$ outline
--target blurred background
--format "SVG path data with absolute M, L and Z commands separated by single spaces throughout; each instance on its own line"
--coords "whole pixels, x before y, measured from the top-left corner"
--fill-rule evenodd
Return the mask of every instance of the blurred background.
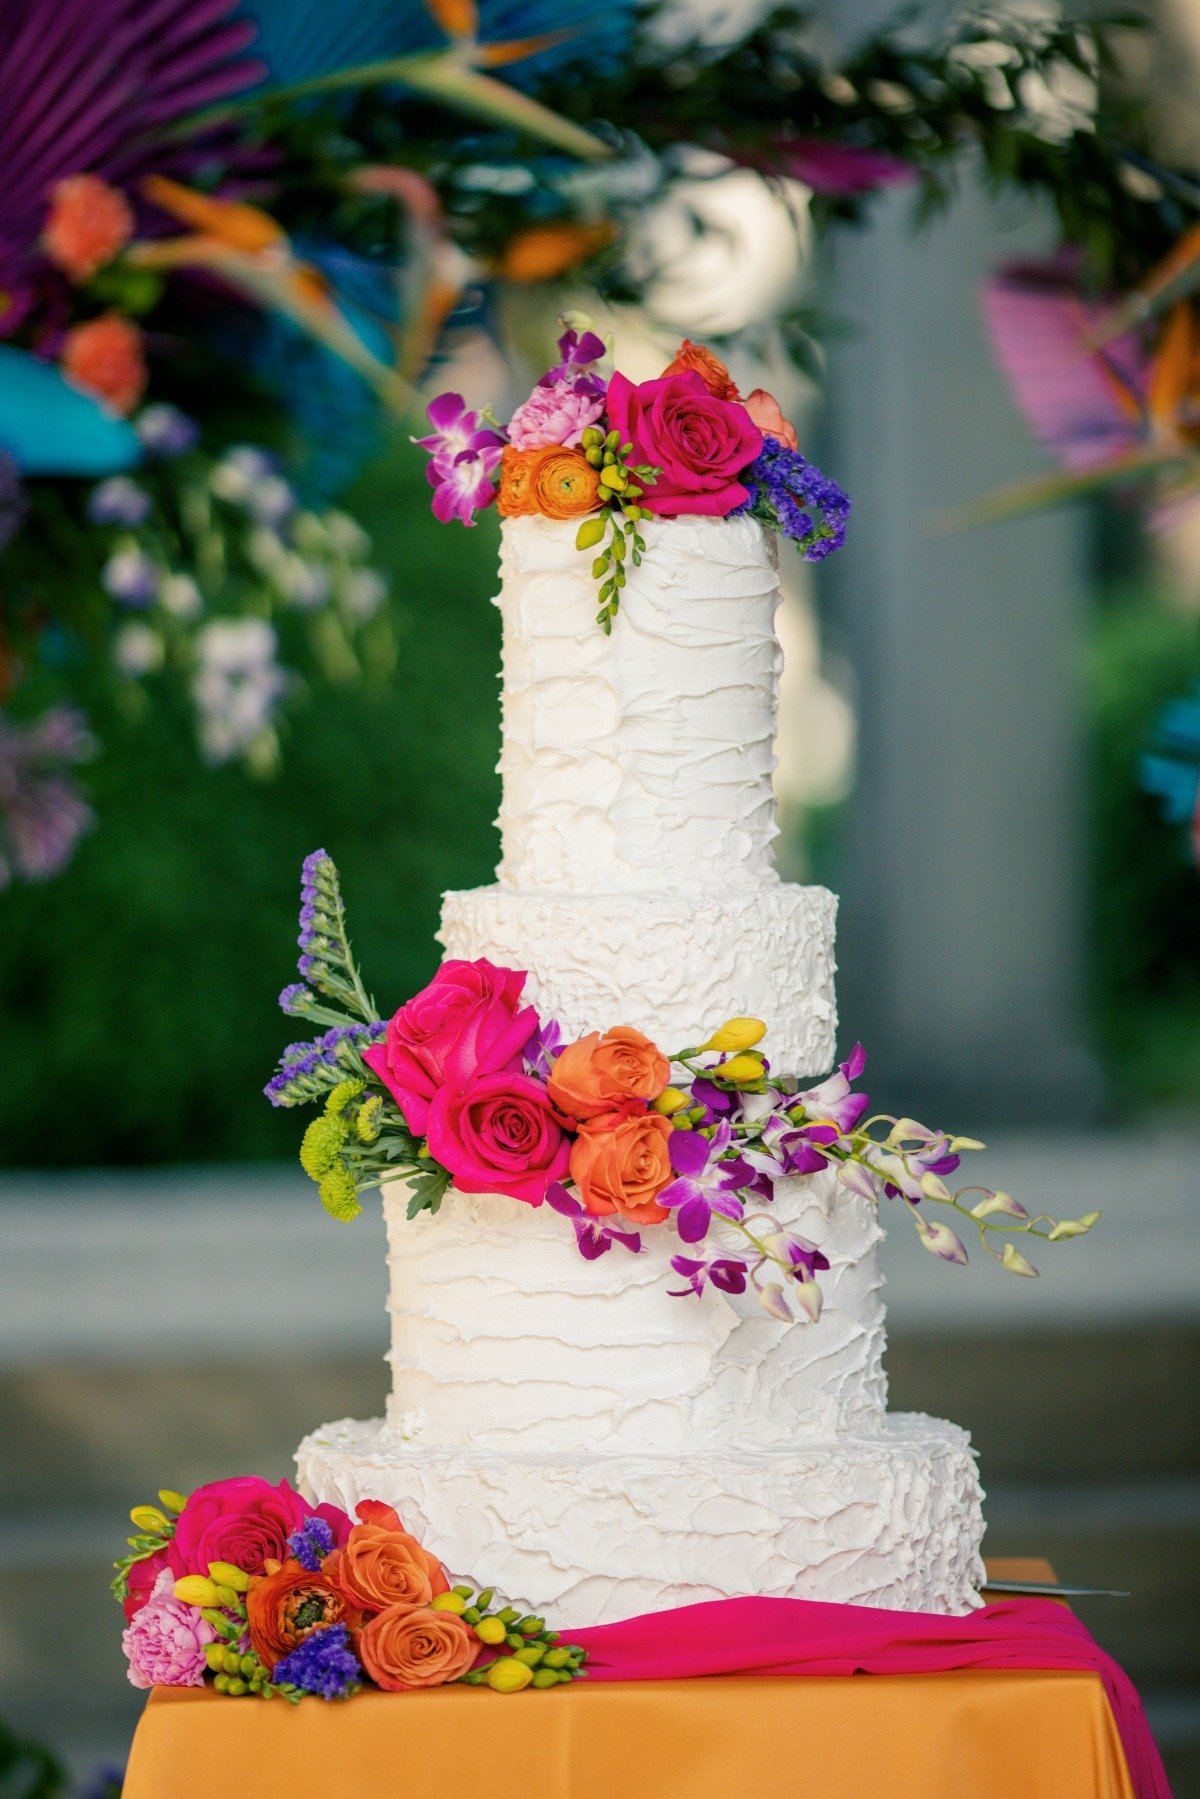
M 1130 1591 L 1079 1609 L 1140 1685 L 1179 1795 L 1200 1794 L 1200 1501 L 1200 972 L 1196 808 L 1200 763 L 1200 337 L 1197 320 L 1200 4 L 1157 0 L 1138 29 L 1062 8 L 924 9 L 902 26 L 869 0 L 808 12 L 747 5 L 319 4 L 162 7 L 151 34 L 132 0 L 71 9 L 82 52 L 68 128 L 47 125 L 59 72 L 52 0 L 3 0 L 0 9 L 0 1413 L 0 1794 L 54 1794 L 122 1762 L 141 1701 L 125 1680 L 107 1574 L 131 1504 L 235 1471 L 284 1476 L 298 1438 L 319 1420 L 377 1414 L 387 1390 L 381 1224 L 333 1225 L 294 1162 L 298 1124 L 261 1095 L 289 1029 L 275 998 L 293 972 L 297 869 L 319 843 L 338 860 L 361 961 L 389 1010 L 430 977 L 441 890 L 488 882 L 497 857 L 497 518 L 437 525 L 417 448 L 424 400 L 449 386 L 505 416 L 543 369 L 562 308 L 586 310 L 635 379 L 657 374 L 683 334 L 719 346 L 743 390 L 768 385 L 855 506 L 846 548 L 814 572 L 784 548 L 786 673 L 778 750 L 782 872 L 838 890 L 842 1049 L 863 1038 L 875 1103 L 988 1139 L 985 1178 L 1058 1215 L 1104 1211 L 1087 1242 L 1041 1254 L 1038 1282 L 936 1265 L 901 1221 L 888 1240 L 891 1402 L 968 1425 L 982 1456 L 990 1554 L 1048 1554 L 1064 1580 Z

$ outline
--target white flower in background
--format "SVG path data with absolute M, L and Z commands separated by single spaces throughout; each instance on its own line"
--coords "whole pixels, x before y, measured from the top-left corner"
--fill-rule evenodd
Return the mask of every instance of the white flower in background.
M 159 596 L 160 572 L 153 560 L 133 544 L 118 550 L 108 558 L 101 571 L 102 584 L 111 597 L 120 604 L 137 608 L 147 607 Z
M 212 491 L 217 497 L 236 505 L 249 506 L 254 490 L 262 484 L 278 478 L 274 461 L 268 453 L 255 447 L 242 445 L 231 448 L 211 470 L 209 482 Z
M 162 608 L 177 618 L 185 621 L 196 618 L 203 611 L 203 599 L 199 588 L 194 578 L 184 572 L 166 577 L 162 583 L 159 598 Z
M 332 510 L 325 514 L 323 522 L 324 532 L 333 548 L 348 559 L 356 559 L 365 556 L 370 551 L 371 541 L 365 530 L 350 516 L 340 510 Z
M 328 568 L 319 563 L 308 561 L 295 552 L 289 552 L 273 575 L 283 596 L 288 603 L 301 610 L 311 611 L 321 606 L 329 598 L 332 588 L 332 578 Z
M 158 671 L 164 661 L 164 644 L 158 633 L 145 624 L 131 622 L 121 626 L 114 639 L 114 659 L 119 670 L 130 677 L 142 677 Z
M 339 597 L 346 612 L 356 623 L 364 623 L 376 613 L 387 598 L 388 584 L 385 578 L 376 570 L 369 568 L 356 568 L 346 574 L 339 587 Z
M 271 731 L 276 712 L 287 691 L 290 677 L 276 662 L 277 638 L 271 626 L 261 619 L 212 620 L 196 636 L 197 667 L 191 687 L 198 713 L 201 748 L 207 760 L 219 764 L 252 752 Z
M 296 499 L 293 489 L 281 476 L 273 474 L 252 485 L 245 502 L 248 511 L 264 524 L 277 526 L 283 523 L 295 509 Z
M 246 554 L 251 563 L 265 575 L 275 579 L 288 554 L 287 545 L 278 532 L 262 524 L 251 531 L 245 541 Z

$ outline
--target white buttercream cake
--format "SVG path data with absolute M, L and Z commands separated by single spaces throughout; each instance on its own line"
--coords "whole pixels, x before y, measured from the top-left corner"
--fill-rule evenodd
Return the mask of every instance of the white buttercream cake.
M 328 1424 L 301 1443 L 296 1464 L 306 1493 L 351 1508 L 363 1496 L 388 1499 L 457 1577 L 477 1576 L 571 1628 L 727 1594 L 783 1595 L 953 1612 L 971 1608 L 983 1579 L 981 1491 L 967 1435 L 951 1423 L 887 1412 L 877 1210 L 824 1172 L 776 1186 L 779 1217 L 829 1255 L 820 1319 L 788 1326 L 765 1315 L 749 1296 L 672 1297 L 672 1233 L 648 1231 L 643 1254 L 583 1261 L 558 1215 L 499 1196 L 449 1193 L 438 1212 L 407 1220 L 404 1185 L 386 1188 L 393 1386 L 385 1420 Z M 780 665 L 774 539 L 750 517 L 646 521 L 646 557 L 629 575 L 611 637 L 598 631 L 589 559 L 575 550 L 575 524 L 530 515 L 504 521 L 500 605 L 504 625 L 502 858 L 496 886 L 446 895 L 440 937 L 448 955 L 528 970 L 527 997 L 570 1038 L 617 1023 L 635 1025 L 670 1050 L 696 1041 L 726 1016 L 761 1016 L 773 1067 L 806 1078 L 824 1073 L 834 1057 L 834 896 L 781 882 L 774 868 L 773 751 Z

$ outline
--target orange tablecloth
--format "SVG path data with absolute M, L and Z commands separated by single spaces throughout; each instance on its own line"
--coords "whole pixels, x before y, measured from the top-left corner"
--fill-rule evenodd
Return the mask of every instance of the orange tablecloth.
M 250 1799 L 461 1799 L 514 1791 L 539 1799 L 753 1799 L 766 1790 L 817 1793 L 824 1799 L 1101 1799 L 1133 1799 L 1124 1757 L 1101 1683 L 1091 1673 L 1007 1670 L 841 1678 L 736 1676 L 672 1682 L 579 1685 L 510 1698 L 458 1687 L 400 1696 L 366 1692 L 347 1704 L 232 1702 L 205 1690 L 154 1690 L 135 1737 L 123 1799 L 210 1799 L 215 1791 Z M 994 1578 L 1049 1578 L 1046 1563 L 992 1563 Z

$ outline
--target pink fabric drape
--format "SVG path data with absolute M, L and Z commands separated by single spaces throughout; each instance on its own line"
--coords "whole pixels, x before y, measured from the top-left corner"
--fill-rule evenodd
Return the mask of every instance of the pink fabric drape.
M 587 1648 L 592 1681 L 664 1680 L 723 1674 L 831 1675 L 913 1673 L 983 1668 L 1092 1670 L 1099 1675 L 1109 1700 L 1138 1799 L 1172 1799 L 1165 1772 L 1133 1683 L 1070 1611 L 1043 1598 L 1017 1598 L 993 1603 L 961 1618 L 778 1598 L 746 1598 L 714 1601 L 573 1632 L 570 1639 Z

